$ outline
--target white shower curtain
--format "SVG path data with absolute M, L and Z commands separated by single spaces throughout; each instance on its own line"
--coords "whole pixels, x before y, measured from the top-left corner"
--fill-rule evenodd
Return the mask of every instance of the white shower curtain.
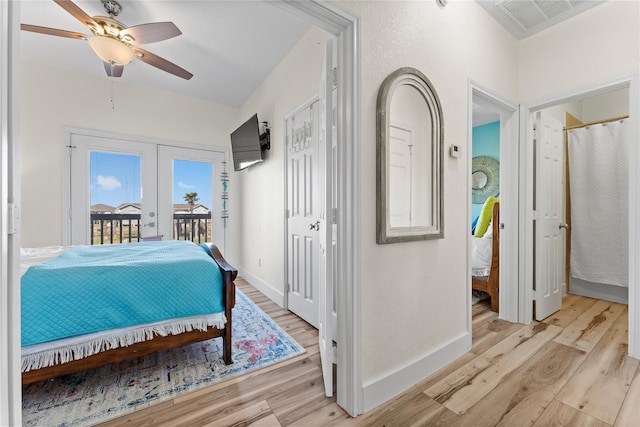
M 628 120 L 605 123 L 569 131 L 569 156 L 571 211 L 571 273 L 573 277 L 591 282 L 628 287 Z

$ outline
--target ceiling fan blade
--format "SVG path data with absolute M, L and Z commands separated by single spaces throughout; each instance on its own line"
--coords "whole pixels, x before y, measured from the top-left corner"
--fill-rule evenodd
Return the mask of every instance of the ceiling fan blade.
M 133 50 L 136 55 L 135 57 L 140 60 L 159 69 L 167 72 L 187 80 L 191 79 L 194 76 L 191 73 L 171 62 L 165 59 L 145 50 L 140 48 L 134 47 Z
M 92 17 L 87 14 L 79 7 L 70 0 L 54 0 L 57 4 L 82 23 L 102 35 L 104 32 L 102 28 Z
M 111 64 L 105 61 L 103 61 L 106 73 L 109 77 L 121 77 L 124 69 L 124 65 L 119 65 Z
M 58 29 L 33 25 L 25 24 L 21 24 L 21 30 L 50 35 L 70 38 L 83 40 L 87 38 L 84 34 L 75 32 Z
M 134 26 L 121 30 L 120 35 L 121 39 L 131 44 L 138 45 L 157 42 L 175 37 L 182 34 L 182 33 L 173 22 L 157 22 L 155 23 L 148 23 Z

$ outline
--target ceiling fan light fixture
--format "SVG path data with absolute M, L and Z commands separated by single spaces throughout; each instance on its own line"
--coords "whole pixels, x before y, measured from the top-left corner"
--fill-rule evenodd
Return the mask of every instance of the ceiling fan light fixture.
M 115 39 L 104 36 L 92 36 L 87 41 L 89 46 L 93 49 L 97 56 L 101 58 L 105 62 L 117 65 L 124 65 L 130 62 L 134 56 L 133 50 L 125 44 Z

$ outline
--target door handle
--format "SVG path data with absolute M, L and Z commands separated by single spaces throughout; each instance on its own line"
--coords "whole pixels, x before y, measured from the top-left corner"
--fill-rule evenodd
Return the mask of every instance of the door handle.
M 316 222 L 309 225 L 309 229 L 311 230 L 315 230 L 319 231 L 319 227 L 320 223 L 321 222 L 317 221 Z
M 148 226 L 151 227 L 155 227 L 156 223 L 155 225 L 155 222 L 150 222 L 146 224 L 143 224 L 144 227 Z
M 559 224 L 559 229 L 568 229 L 568 224 L 561 224 L 563 223 Z

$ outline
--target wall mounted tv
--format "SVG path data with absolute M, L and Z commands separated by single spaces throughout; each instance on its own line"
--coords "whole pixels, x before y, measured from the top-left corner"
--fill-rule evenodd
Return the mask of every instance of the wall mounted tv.
M 264 151 L 270 149 L 270 139 L 268 126 L 268 122 L 263 122 L 265 130 L 261 135 L 259 125 L 257 114 L 255 114 L 231 133 L 231 146 L 235 172 L 241 170 L 253 165 L 260 163 L 264 160 Z

